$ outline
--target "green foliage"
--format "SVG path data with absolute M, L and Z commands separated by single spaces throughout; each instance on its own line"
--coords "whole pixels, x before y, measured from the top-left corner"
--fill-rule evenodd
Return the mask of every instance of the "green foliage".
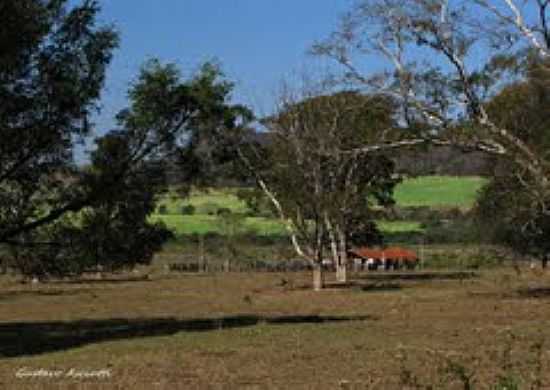
M 497 125 L 501 126 L 511 132 L 538 153 L 544 154 L 550 146 L 550 137 L 548 131 L 550 127 L 550 117 L 547 110 L 550 105 L 550 74 L 548 70 L 549 60 L 545 61 L 527 61 L 526 79 L 507 86 L 489 101 L 486 106 L 488 113 Z
M 475 371 L 470 371 L 467 367 L 460 363 L 449 359 L 447 359 L 446 366 L 444 369 L 451 377 L 459 381 L 462 386 L 464 390 L 473 390 L 475 387 Z
M 231 237 L 243 232 L 245 228 L 245 217 L 242 215 L 229 212 L 230 213 L 218 213 L 218 219 L 220 223 L 220 229 L 223 235 Z
M 218 216 L 222 216 L 222 217 L 227 215 L 232 214 L 232 213 L 231 209 L 227 208 L 219 208 L 216 213 Z
M 199 211 L 200 209 L 201 214 L 214 215 L 216 215 L 219 209 L 219 205 L 216 203 L 210 202 L 208 202 L 201 205 Z
M 181 207 L 181 214 L 184 215 L 191 215 L 195 214 L 196 209 L 193 205 L 189 204 Z
M 367 219 L 365 214 L 364 216 L 357 212 L 355 218 L 350 218 L 347 222 L 350 227 L 349 228 L 347 234 L 347 239 L 349 247 L 357 247 L 379 245 L 377 246 L 383 245 L 384 240 L 383 237 L 383 231 L 381 231 L 375 221 Z
M 521 388 L 519 379 L 514 375 L 512 374 L 507 374 L 509 375 L 501 376 L 497 379 L 497 383 L 491 388 L 494 390 L 520 390 Z
M 484 226 L 492 239 L 496 242 L 503 243 L 522 253 L 538 256 L 543 256 L 550 252 L 550 243 L 547 238 L 550 233 L 550 217 L 547 211 L 550 201 L 547 185 L 526 172 L 508 163 L 492 177 L 490 182 L 484 187 L 477 204 L 476 211 L 479 223 Z M 539 154 L 547 154 L 550 143 L 549 133 L 550 125 L 548 110 L 550 103 L 550 94 L 549 73 L 541 72 L 544 64 L 534 63 L 529 67 L 527 80 L 510 86 L 494 97 L 488 105 L 488 109 L 500 125 L 505 126 L 514 134 Z
M 17 241 L 18 236 L 58 219 L 66 212 L 82 207 L 81 202 L 71 201 L 86 189 L 70 185 L 79 179 L 73 160 L 74 146 L 91 132 L 90 117 L 97 111 L 98 101 L 112 53 L 118 42 L 117 34 L 111 27 L 97 26 L 96 19 L 99 12 L 99 2 L 87 1 L 70 8 L 67 1 L 20 0 L 0 2 L 0 14 L 4 16 L 0 28 L 0 167 L 0 242 Z
M 223 234 L 218 215 L 208 215 L 196 212 L 194 215 L 178 215 L 174 214 L 166 215 L 155 215 L 150 218 L 151 221 L 163 222 L 169 228 L 178 236 L 196 234 L 218 233 Z M 287 234 L 286 230 L 278 220 L 259 217 L 246 217 L 244 221 L 247 230 L 255 231 L 259 236 L 278 236 Z
M 253 115 L 244 107 L 227 104 L 233 85 L 224 78 L 218 66 L 206 63 L 192 78 L 184 79 L 175 65 L 152 60 L 144 65 L 128 93 L 130 105 L 117 115 L 117 128 L 96 139 L 96 148 L 91 156 L 91 164 L 80 170 L 73 161 L 74 146 L 91 133 L 90 117 L 95 110 L 112 52 L 117 43 L 117 36 L 111 27 L 97 27 L 98 2 L 91 0 L 69 9 L 65 0 L 54 1 L 25 0 L 18 2 L 1 2 L 1 15 L 11 15 L 0 27 L 0 38 L 3 49 L 0 58 L 0 242 L 9 245 L 16 267 L 28 274 L 55 275 L 80 272 L 93 264 L 112 270 L 149 262 L 153 254 L 171 236 L 162 224 L 154 223 L 148 217 L 154 212 L 158 194 L 164 193 L 167 187 L 166 171 L 177 171 L 185 187 L 205 179 L 209 173 L 207 161 L 214 161 L 231 156 L 220 144 L 226 133 L 233 133 Z M 168 212 L 168 207 L 161 206 L 159 211 Z
M 376 230 L 369 211 L 374 203 L 384 206 L 393 205 L 392 192 L 399 179 L 393 175 L 394 162 L 382 154 L 373 155 L 350 153 L 353 149 L 367 145 L 382 137 L 381 133 L 395 126 L 393 115 L 394 106 L 390 100 L 380 96 L 368 96 L 352 91 L 347 91 L 324 95 L 318 94 L 309 95 L 307 90 L 302 100 L 284 102 L 282 109 L 275 115 L 265 120 L 265 124 L 275 135 L 263 160 L 257 163 L 266 168 L 261 172 L 270 189 L 276 196 L 286 214 L 291 220 L 301 240 L 309 247 L 313 257 L 318 257 L 329 239 L 341 255 L 347 253 L 346 242 L 351 236 L 358 242 L 380 242 L 380 235 Z
M 25 259 L 18 264 L 20 271 L 27 275 L 60 276 L 67 274 L 78 274 L 91 267 L 99 266 L 103 269 L 110 271 L 133 266 L 137 264 L 148 264 L 153 256 L 172 235 L 162 224 L 148 222 L 148 217 L 154 210 L 156 203 L 155 195 L 165 184 L 162 179 L 162 167 L 147 162 L 136 166 L 136 173 L 124 176 L 107 186 L 101 196 L 94 199 L 93 206 L 80 210 L 78 221 L 69 219 L 60 221 L 40 231 L 40 237 L 48 244 L 29 247 L 19 246 L 14 249 L 16 257 Z M 128 139 L 121 134 L 111 133 L 97 140 L 98 147 L 92 154 L 92 161 L 89 180 L 100 178 L 104 180 L 113 167 L 117 167 L 129 157 Z
M 236 193 L 237 198 L 247 206 L 248 212 L 250 216 L 269 217 L 275 217 L 275 211 L 273 208 L 273 206 L 269 200 L 265 195 L 261 189 L 256 187 L 254 188 L 240 188 Z
M 162 198 L 162 204 L 166 204 L 170 215 L 165 215 L 155 220 L 162 220 L 179 235 L 197 233 L 220 232 L 215 215 L 220 208 L 228 208 L 234 213 L 247 214 L 246 225 L 264 235 L 286 235 L 287 233 L 281 223 L 273 215 L 272 211 L 262 210 L 259 215 L 249 209 L 258 201 L 268 207 L 269 203 L 260 190 L 244 188 L 236 191 L 224 188 L 206 191 L 192 191 L 189 199 L 167 196 Z M 464 216 L 464 212 L 454 208 L 445 208 L 422 206 L 412 206 L 403 208 L 398 207 L 394 208 L 395 213 L 379 212 L 375 210 L 372 214 L 384 235 L 389 235 L 394 239 L 403 240 L 405 234 L 413 234 L 410 238 L 415 244 L 422 234 L 427 242 L 467 242 L 476 241 L 478 233 L 474 223 Z M 439 193 L 443 194 L 452 192 L 443 190 L 447 184 L 457 182 L 465 186 L 478 182 L 469 178 L 452 178 L 438 177 L 434 179 L 428 178 L 406 179 L 397 187 L 413 188 L 415 198 L 420 199 L 428 198 L 432 192 L 433 187 L 428 185 L 425 193 L 421 192 L 422 188 L 419 183 L 426 182 L 443 188 L 438 189 Z M 195 207 L 195 214 L 183 217 L 177 215 L 179 208 L 189 204 Z M 445 200 L 446 203 L 454 200 L 451 196 Z M 358 222 L 367 223 L 365 219 L 360 218 Z M 445 223 L 440 223 L 441 219 L 449 220 Z M 409 187 L 409 181 L 414 182 Z M 252 200 L 247 201 L 249 195 Z
M 550 244 L 547 239 L 550 229 L 550 218 L 530 196 L 528 192 L 518 191 L 521 185 L 516 177 L 504 176 L 497 176 L 484 189 L 480 196 L 476 210 L 476 214 L 479 224 L 484 227 L 489 237 L 496 242 L 505 244 L 522 253 L 538 256 L 542 256 L 550 251 Z
M 472 245 L 466 246 L 463 244 L 456 244 L 452 245 L 446 244 L 439 246 L 432 244 L 418 249 L 423 251 L 423 259 L 425 267 L 431 269 L 448 269 L 467 270 L 494 269 L 502 265 L 515 259 L 513 254 L 499 248 L 486 245 Z

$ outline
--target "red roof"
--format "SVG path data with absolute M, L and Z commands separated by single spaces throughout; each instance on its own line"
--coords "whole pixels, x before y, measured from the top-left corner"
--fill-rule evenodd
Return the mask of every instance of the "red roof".
M 379 259 L 383 257 L 383 255 L 382 251 L 378 250 L 370 249 L 366 247 L 362 247 L 354 250 L 349 251 L 355 255 L 362 258 L 370 258 Z
M 417 260 L 418 258 L 415 252 L 414 252 L 410 250 L 398 247 L 389 247 L 384 250 L 385 257 L 391 259 Z
M 382 259 L 382 258 L 398 260 L 417 260 L 418 258 L 414 251 L 399 247 L 389 247 L 383 250 L 371 249 L 367 247 L 363 247 L 349 251 L 353 254 L 361 258 L 365 258 Z

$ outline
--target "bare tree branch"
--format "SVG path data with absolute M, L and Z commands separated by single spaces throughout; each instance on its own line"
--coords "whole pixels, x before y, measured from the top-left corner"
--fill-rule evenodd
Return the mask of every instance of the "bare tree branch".
M 522 14 L 517 6 L 513 0 L 503 0 L 511 11 L 513 12 L 514 16 L 513 22 L 516 27 L 539 53 L 543 58 L 550 56 L 549 48 L 546 44 L 541 43 L 531 28 L 527 26 Z M 545 17 L 541 20 L 545 22 Z M 541 4 L 541 10 L 543 8 Z

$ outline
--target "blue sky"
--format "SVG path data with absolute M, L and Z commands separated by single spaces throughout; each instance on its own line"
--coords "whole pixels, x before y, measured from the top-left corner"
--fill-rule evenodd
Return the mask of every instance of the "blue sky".
M 274 108 L 277 90 L 282 80 L 310 70 L 322 73 L 327 67 L 336 66 L 329 60 L 307 55 L 307 51 L 315 41 L 325 38 L 337 28 L 340 16 L 352 7 L 355 0 L 134 0 L 99 0 L 102 7 L 100 22 L 114 25 L 120 33 L 121 43 L 109 68 L 108 77 L 101 102 L 102 111 L 95 119 L 97 136 L 114 127 L 114 117 L 119 110 L 127 106 L 126 93 L 131 83 L 137 76 L 141 65 L 148 59 L 157 58 L 164 62 L 175 62 L 185 75 L 190 76 L 203 61 L 215 59 L 221 64 L 228 78 L 236 83 L 233 101 L 249 105 L 258 116 L 269 114 Z M 364 70 L 380 70 L 384 62 L 378 58 L 366 57 L 359 61 Z M 474 52 L 471 66 L 476 66 L 477 59 Z M 430 57 L 420 57 L 433 62 L 438 59 Z M 73 5 L 83 0 L 68 0 Z
M 281 80 L 309 65 L 324 67 L 323 60 L 310 57 L 305 53 L 314 41 L 325 38 L 337 25 L 339 16 L 351 6 L 352 0 L 133 0 L 102 0 L 101 22 L 115 25 L 121 35 L 121 44 L 115 55 L 109 70 L 108 78 L 102 100 L 103 109 L 96 121 L 99 133 L 112 128 L 114 114 L 127 105 L 126 94 L 129 85 L 138 73 L 140 66 L 145 60 L 155 57 L 164 62 L 176 62 L 186 75 L 192 74 L 201 62 L 215 58 L 220 62 L 228 77 L 236 83 L 233 101 L 248 104 L 260 114 L 269 112 L 273 108 L 274 95 Z

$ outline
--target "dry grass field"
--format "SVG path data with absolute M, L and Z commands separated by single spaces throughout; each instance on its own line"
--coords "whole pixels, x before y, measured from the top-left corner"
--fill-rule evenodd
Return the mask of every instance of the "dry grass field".
M 108 280 L 80 283 L 23 284 L 6 278 L 0 282 L 0 389 L 384 389 L 425 388 L 440 389 L 489 388 L 550 388 L 550 276 L 525 268 L 519 275 L 510 267 L 470 275 L 428 271 L 400 274 L 388 272 L 352 274 L 353 283 L 345 287 L 332 284 L 333 274 L 326 274 L 328 288 L 318 294 L 310 291 L 310 274 L 231 273 L 227 274 L 152 274 L 149 280 L 135 281 Z

